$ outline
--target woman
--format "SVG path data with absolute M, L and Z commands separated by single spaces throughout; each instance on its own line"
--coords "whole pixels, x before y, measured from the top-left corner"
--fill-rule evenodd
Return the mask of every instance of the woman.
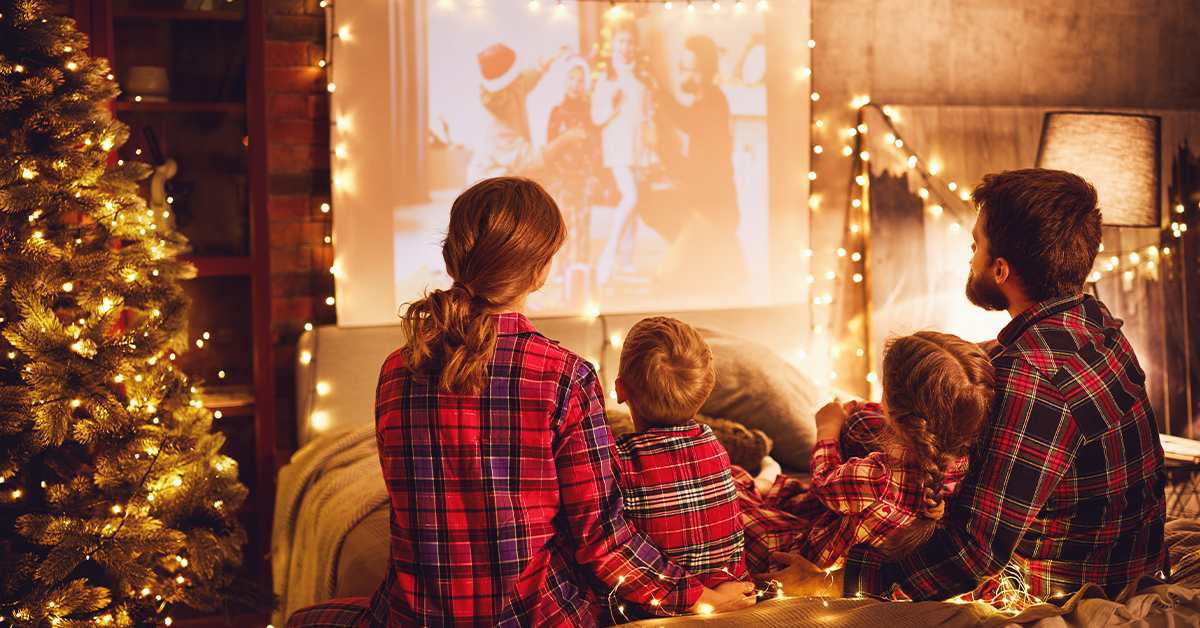
M 408 343 L 384 363 L 377 391 L 376 422 L 381 465 L 393 508 L 389 571 L 367 607 L 366 599 L 336 601 L 301 610 L 288 626 L 347 625 L 399 626 L 596 625 L 599 608 L 593 583 L 601 596 L 619 595 L 658 614 L 737 608 L 752 603 L 743 583 L 727 583 L 711 591 L 666 558 L 623 520 L 621 498 L 614 477 L 602 390 L 592 365 L 537 333 L 525 316 L 527 296 L 546 283 L 552 258 L 566 240 L 566 227 L 554 201 L 538 184 L 523 178 L 505 177 L 481 181 L 460 195 L 453 204 L 442 256 L 454 285 L 413 302 L 401 317 Z
M 602 285 L 608 283 L 619 265 L 622 272 L 632 272 L 633 247 L 636 237 L 636 218 L 634 211 L 639 199 L 639 184 L 644 169 L 651 164 L 654 135 L 652 124 L 652 103 L 645 81 L 649 76 L 637 63 L 638 35 L 636 23 L 632 18 L 621 18 L 610 24 L 612 53 L 607 69 L 597 78 L 592 97 L 592 122 L 601 128 L 601 143 L 604 166 L 610 168 L 621 197 L 616 209 L 609 237 L 596 265 L 596 283 Z

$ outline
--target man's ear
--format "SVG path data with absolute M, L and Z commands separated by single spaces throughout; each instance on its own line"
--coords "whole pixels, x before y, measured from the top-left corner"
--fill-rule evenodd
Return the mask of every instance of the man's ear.
M 1005 258 L 999 257 L 993 260 L 990 270 L 993 274 L 996 284 L 1000 285 L 1015 278 L 1015 276 L 1010 265 Z
M 624 404 L 627 400 L 627 396 L 625 387 L 623 381 L 618 377 L 615 381 L 616 400 L 618 404 Z

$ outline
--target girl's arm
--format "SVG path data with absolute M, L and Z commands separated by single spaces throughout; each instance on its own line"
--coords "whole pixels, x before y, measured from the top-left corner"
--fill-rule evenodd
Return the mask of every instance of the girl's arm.
M 621 93 L 616 87 L 616 83 L 602 77 L 597 80 L 592 94 L 591 107 L 591 114 L 592 122 L 598 127 L 604 127 L 620 113 L 621 105 Z
M 821 440 L 815 447 L 811 458 L 812 492 L 826 507 L 841 514 L 856 514 L 877 501 L 886 484 L 888 471 L 883 462 L 883 454 L 873 454 L 865 458 L 855 458 L 844 462 L 837 440 Z

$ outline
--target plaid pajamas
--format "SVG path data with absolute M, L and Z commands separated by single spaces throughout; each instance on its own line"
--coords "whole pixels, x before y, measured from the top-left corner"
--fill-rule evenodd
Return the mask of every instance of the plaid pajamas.
M 1145 376 L 1120 329 L 1121 323 L 1096 299 L 1085 295 L 1043 301 L 1010 321 L 990 351 L 996 371 L 996 409 L 972 453 L 972 464 L 959 499 L 947 513 L 946 524 L 917 552 L 891 563 L 865 545 L 852 548 L 845 572 L 845 593 L 943 600 L 974 589 L 997 575 L 1012 561 L 1022 571 L 1031 595 L 1044 599 L 1078 590 L 1085 582 L 1099 584 L 1110 597 L 1137 578 L 1162 568 L 1164 558 L 1165 478 L 1156 422 L 1145 392 Z
M 902 463 L 904 452 L 884 453 L 867 449 L 884 427 L 885 419 L 878 404 L 869 404 L 849 418 L 840 441 L 826 440 L 817 442 L 811 457 L 812 488 L 806 492 L 801 482 L 781 474 L 766 495 L 759 496 L 748 473 L 740 469 L 736 475 L 747 539 L 747 565 L 753 573 L 776 570 L 779 566 L 771 563 L 771 553 L 777 551 L 800 554 L 822 569 L 841 568 L 849 549 L 860 542 L 880 547 L 891 534 L 921 516 L 923 511 L 923 486 L 919 472 Z M 945 488 L 947 498 L 954 494 L 965 466 L 965 459 L 961 459 L 950 468 Z M 846 458 L 842 450 L 862 457 Z
M 411 377 L 398 350 L 387 359 L 378 384 L 376 411 L 377 437 L 384 477 L 393 504 L 391 551 L 387 575 L 372 599 L 373 626 L 591 626 L 597 623 L 598 604 L 592 589 L 619 590 L 620 595 L 658 614 L 682 613 L 696 603 L 702 585 L 664 555 L 624 520 L 622 497 L 615 481 L 610 432 L 604 413 L 603 394 L 592 365 L 540 335 L 522 314 L 493 315 L 499 333 L 485 389 L 476 395 L 453 395 L 438 391 L 436 372 L 423 385 Z
M 714 588 L 724 582 L 746 579 L 746 568 L 743 559 L 743 536 L 739 505 L 732 480 L 728 455 L 709 427 L 690 421 L 681 426 L 653 426 L 642 432 L 621 435 L 614 445 L 619 484 L 624 495 L 626 519 L 664 553 L 697 578 L 706 587 Z

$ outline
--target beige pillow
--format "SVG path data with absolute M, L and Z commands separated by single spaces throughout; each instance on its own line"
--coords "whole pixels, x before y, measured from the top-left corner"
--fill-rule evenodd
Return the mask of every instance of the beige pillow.
M 752 430 L 762 430 L 773 442 L 771 456 L 785 467 L 797 470 L 808 470 L 816 432 L 814 418 L 816 409 L 830 398 L 829 392 L 822 390 L 810 379 L 767 347 L 734 335 L 711 329 L 697 328 L 711 347 L 717 376 L 714 389 L 700 410 L 701 414 L 735 421 Z

